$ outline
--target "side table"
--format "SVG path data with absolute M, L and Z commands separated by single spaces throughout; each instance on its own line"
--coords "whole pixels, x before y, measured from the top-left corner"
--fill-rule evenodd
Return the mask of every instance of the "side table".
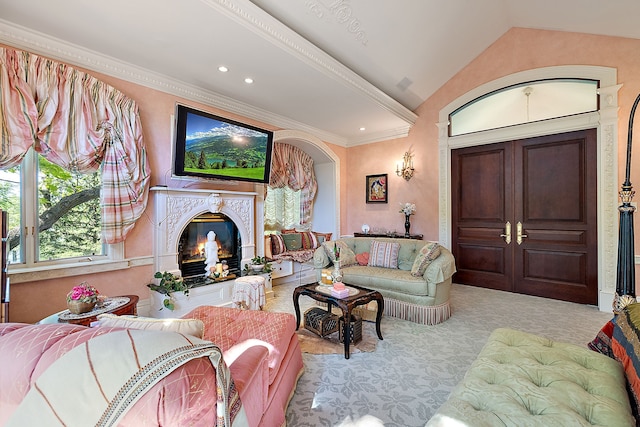
M 104 311 L 97 313 L 94 315 L 77 319 L 63 320 L 59 318 L 60 314 L 65 312 L 66 310 L 61 311 L 51 315 L 37 322 L 39 324 L 50 324 L 65 323 L 76 324 L 86 326 L 90 326 L 91 323 L 97 320 L 97 315 L 99 314 L 108 313 L 118 315 L 137 315 L 137 305 L 139 298 L 137 295 L 122 295 L 115 298 L 126 297 L 130 300 L 125 304 L 118 307 L 112 310 Z
M 296 316 L 296 330 L 299 329 L 301 318 L 300 314 L 299 299 L 300 295 L 305 295 L 319 302 L 327 303 L 327 310 L 330 314 L 333 304 L 342 310 L 345 330 L 343 331 L 344 341 L 344 355 L 346 360 L 350 358 L 350 334 L 348 330 L 351 324 L 351 313 L 353 308 L 357 306 L 366 304 L 372 301 L 376 301 L 378 305 L 378 309 L 376 319 L 376 332 L 379 339 L 383 341 L 380 325 L 384 308 L 384 301 L 382 295 L 377 291 L 345 283 L 346 286 L 354 289 L 357 293 L 344 298 L 340 298 L 333 296 L 330 292 L 318 290 L 328 288 L 318 288 L 324 286 L 315 282 L 310 284 L 299 286 L 294 289 L 293 298 L 294 308 Z

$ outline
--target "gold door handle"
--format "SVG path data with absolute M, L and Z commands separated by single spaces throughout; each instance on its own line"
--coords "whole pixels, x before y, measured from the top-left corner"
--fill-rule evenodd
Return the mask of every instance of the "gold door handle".
M 506 243 L 509 244 L 511 243 L 511 225 L 509 221 L 508 220 L 505 224 L 505 233 L 503 234 L 499 234 L 501 235 L 499 236 L 504 238 Z
M 517 235 L 516 240 L 518 245 L 522 244 L 524 238 L 528 237 L 528 235 L 524 234 L 523 233 L 523 227 L 521 222 L 518 222 L 517 225 Z

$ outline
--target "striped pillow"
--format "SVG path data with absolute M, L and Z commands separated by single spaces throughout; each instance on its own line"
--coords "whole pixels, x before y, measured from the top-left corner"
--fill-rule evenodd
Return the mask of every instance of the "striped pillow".
M 301 232 L 302 240 L 302 249 L 316 249 L 318 246 L 318 241 L 314 232 Z
M 372 239 L 370 248 L 368 266 L 391 268 L 398 269 L 398 256 L 400 247 L 400 243 L 384 242 L 373 240 Z
M 282 253 L 286 251 L 286 247 L 283 239 L 281 235 L 277 234 L 271 234 L 271 247 L 272 255 L 277 255 Z

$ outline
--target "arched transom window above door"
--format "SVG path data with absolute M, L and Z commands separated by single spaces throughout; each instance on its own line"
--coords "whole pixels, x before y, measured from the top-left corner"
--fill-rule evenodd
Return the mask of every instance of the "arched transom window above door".
M 584 113 L 598 111 L 598 81 L 586 79 L 550 79 L 522 83 L 504 88 L 488 93 L 469 102 L 452 112 L 449 117 L 449 136 L 454 136 L 493 129 Z

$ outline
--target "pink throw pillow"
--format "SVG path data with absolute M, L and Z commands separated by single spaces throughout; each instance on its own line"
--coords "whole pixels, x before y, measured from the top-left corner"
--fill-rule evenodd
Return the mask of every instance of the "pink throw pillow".
M 356 261 L 357 261 L 359 265 L 364 266 L 368 265 L 369 257 L 369 253 L 367 252 L 362 253 L 356 254 Z

